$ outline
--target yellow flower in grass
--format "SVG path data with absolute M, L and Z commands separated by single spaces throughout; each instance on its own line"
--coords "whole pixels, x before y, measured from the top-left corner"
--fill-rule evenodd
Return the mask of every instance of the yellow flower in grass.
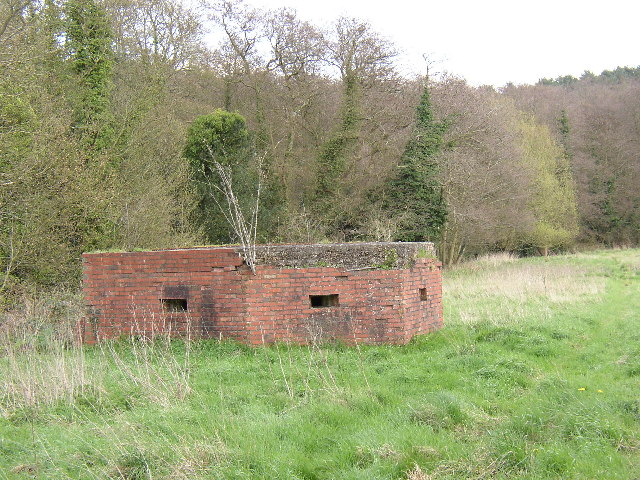
M 603 393 L 603 390 L 599 389 L 596 391 L 599 393 Z
M 578 388 L 578 391 L 585 391 L 586 389 L 586 387 L 582 387 Z

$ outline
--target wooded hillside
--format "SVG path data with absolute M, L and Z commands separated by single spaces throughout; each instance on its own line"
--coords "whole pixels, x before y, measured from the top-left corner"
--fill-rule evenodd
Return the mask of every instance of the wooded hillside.
M 258 178 L 263 178 L 257 238 L 265 242 L 310 242 L 330 240 L 433 240 L 445 262 L 455 262 L 463 255 L 501 249 L 544 253 L 583 242 L 611 245 L 637 244 L 640 239 L 640 122 L 640 76 L 635 68 L 542 81 L 536 86 L 474 87 L 454 76 L 404 79 L 395 68 L 396 49 L 366 23 L 354 18 L 338 18 L 327 31 L 300 18 L 293 10 L 259 11 L 237 0 L 212 0 L 196 10 L 174 0 L 0 0 L 0 297 L 25 285 L 78 284 L 80 253 L 88 250 L 158 248 L 237 241 L 217 204 L 225 205 L 212 159 L 229 169 L 240 205 L 248 209 L 254 202 Z M 206 32 L 220 40 L 214 48 L 204 43 Z

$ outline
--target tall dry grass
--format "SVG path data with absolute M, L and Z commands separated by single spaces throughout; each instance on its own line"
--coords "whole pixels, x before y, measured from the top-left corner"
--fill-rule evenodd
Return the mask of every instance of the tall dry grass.
M 113 391 L 136 391 L 139 396 L 164 407 L 187 397 L 190 391 L 190 337 L 183 339 L 185 352 L 180 357 L 173 354 L 172 340 L 166 335 L 155 334 L 144 337 L 131 337 L 125 340 L 104 342 L 88 349 L 78 339 L 76 326 L 83 313 L 82 299 L 79 295 L 66 292 L 57 292 L 52 294 L 23 298 L 18 307 L 0 316 L 0 414 L 7 416 L 21 409 L 31 409 L 61 404 L 73 406 L 78 402 L 94 401 L 99 403 Z
M 46 404 L 52 404 L 61 399 L 71 401 L 88 381 L 91 374 L 87 367 L 82 346 L 76 342 L 74 331 L 74 319 L 80 317 L 82 311 L 80 299 L 75 295 L 67 292 L 59 292 L 50 295 L 35 297 L 24 297 L 18 307 L 8 312 L 4 312 L 0 318 L 0 383 L 2 395 L 0 397 L 0 412 L 4 413 L 21 408 L 31 408 Z
M 556 262 L 551 259 L 534 259 L 516 262 L 517 257 L 509 254 L 493 254 L 460 264 L 446 273 L 443 282 L 443 293 L 446 303 L 455 303 L 458 311 L 447 314 L 447 322 L 473 323 L 480 321 L 488 321 L 496 324 L 515 323 L 524 318 L 530 318 L 533 314 L 545 319 L 555 304 L 597 301 L 604 294 L 605 278 L 593 275 L 594 271 L 587 264 L 573 265 L 566 262 Z

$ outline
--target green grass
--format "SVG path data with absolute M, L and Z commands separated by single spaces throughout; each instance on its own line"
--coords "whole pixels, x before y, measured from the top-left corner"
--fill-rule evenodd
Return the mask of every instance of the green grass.
M 0 366 L 0 479 L 46 478 L 191 479 L 280 478 L 285 479 L 547 479 L 637 479 L 640 471 L 640 250 L 617 250 L 555 257 L 517 260 L 509 257 L 490 257 L 445 272 L 445 329 L 416 339 L 408 346 L 348 347 L 341 345 L 297 347 L 283 344 L 255 349 L 229 342 L 127 341 L 82 349 L 57 341 L 44 341 L 41 334 L 23 333 L 4 343 Z

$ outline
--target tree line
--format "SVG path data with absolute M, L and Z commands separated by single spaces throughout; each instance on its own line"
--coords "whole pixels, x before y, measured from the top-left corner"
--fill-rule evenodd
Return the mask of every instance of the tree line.
M 397 73 L 395 47 L 363 20 L 340 17 L 326 30 L 300 18 L 293 9 L 258 10 L 240 0 L 210 0 L 197 8 L 172 0 L 1 0 L 0 19 L 0 287 L 3 296 L 31 285 L 78 284 L 80 253 L 89 250 L 156 248 L 237 242 L 220 208 L 221 196 L 212 159 L 230 169 L 240 206 L 252 205 L 258 178 L 263 180 L 257 238 L 262 242 L 305 242 L 370 240 L 435 241 L 443 261 L 452 264 L 464 256 L 499 249 L 546 253 L 582 242 L 615 245 L 639 242 L 638 147 L 639 78 L 634 68 L 572 80 L 542 80 L 536 86 L 472 87 L 456 76 L 406 78 Z M 214 48 L 204 43 L 207 30 L 219 40 Z

